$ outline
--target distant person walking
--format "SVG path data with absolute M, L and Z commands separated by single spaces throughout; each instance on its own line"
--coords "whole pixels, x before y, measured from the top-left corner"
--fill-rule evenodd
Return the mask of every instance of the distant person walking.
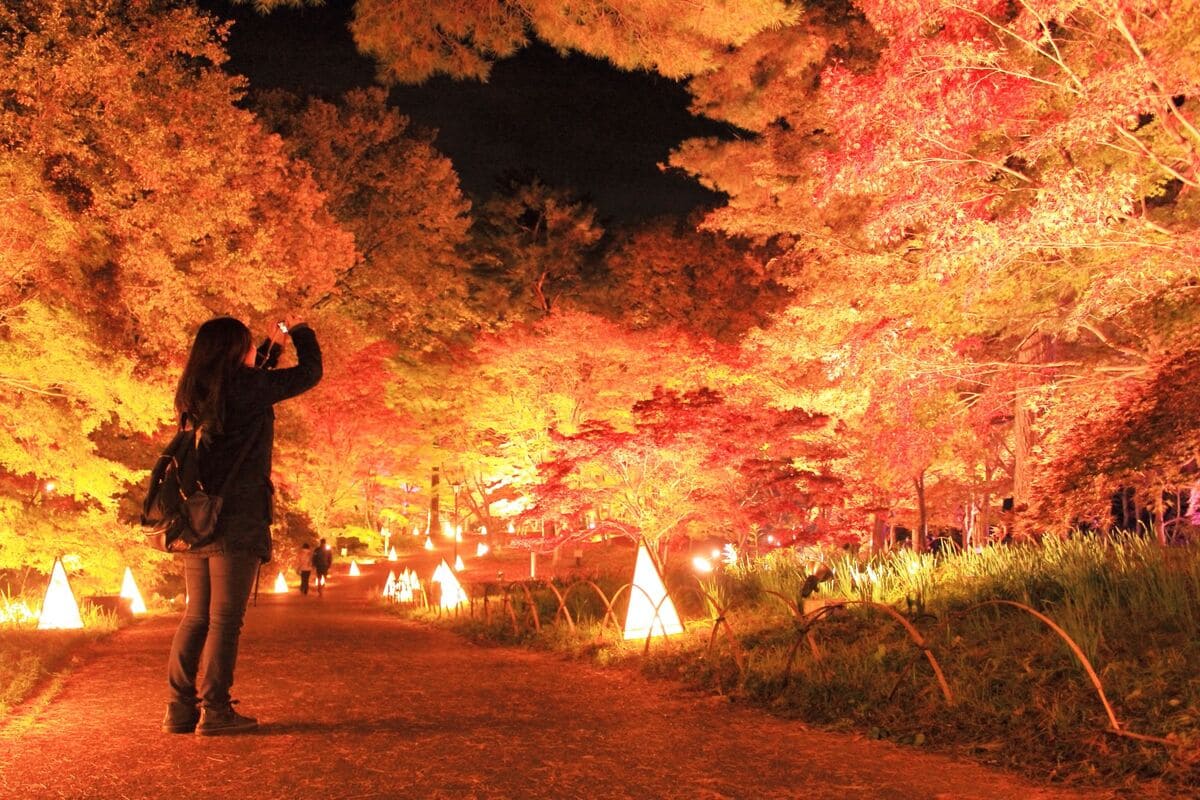
M 301 581 L 300 586 L 300 593 L 305 596 L 308 594 L 310 577 L 313 570 L 313 552 L 309 544 L 306 541 L 301 547 L 297 553 L 294 564 L 294 568 L 300 577 Z
M 318 595 L 323 597 L 323 590 L 325 586 L 327 575 L 333 560 L 331 547 L 327 544 L 325 539 L 321 538 L 312 556 L 313 567 L 316 573 L 316 584 Z
M 245 731 L 257 727 L 257 720 L 235 712 L 230 694 L 245 610 L 260 565 L 271 560 L 272 485 L 270 479 L 274 431 L 273 405 L 312 388 L 322 377 L 322 360 L 315 333 L 303 323 L 280 331 L 255 352 L 249 329 L 237 319 L 222 317 L 206 321 L 198 330 L 176 392 L 175 406 L 183 424 L 197 433 L 201 485 L 222 486 L 248 442 L 249 446 L 224 498 L 213 543 L 183 555 L 188 604 L 172 643 L 167 669 L 171 697 L 162 726 L 164 732 L 212 735 Z M 288 334 L 296 347 L 298 366 L 277 370 L 255 368 L 257 354 L 267 358 Z

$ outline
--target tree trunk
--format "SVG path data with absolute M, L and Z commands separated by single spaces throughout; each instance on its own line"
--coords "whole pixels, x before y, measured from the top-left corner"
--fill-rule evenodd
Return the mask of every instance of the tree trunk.
M 1157 541 L 1161 546 L 1167 546 L 1167 537 L 1166 533 L 1164 507 L 1165 506 L 1164 499 L 1165 487 L 1157 486 L 1154 502 L 1154 527 Z
M 432 470 L 430 496 L 428 529 L 427 534 L 436 536 L 440 530 L 440 505 L 439 501 L 440 491 L 440 467 L 434 466 Z
M 986 547 L 990 539 L 990 493 L 984 493 L 981 499 L 979 512 L 976 523 L 976 539 L 972 544 L 982 547 Z M 987 479 L 990 484 L 990 474 L 987 474 Z
M 1032 406 L 1034 393 L 1042 378 L 1032 371 L 1023 370 L 1018 379 L 1014 403 L 1014 428 L 1013 505 L 1016 535 L 1020 537 L 1028 536 L 1027 521 L 1023 521 L 1031 501 L 1032 469 L 1032 456 L 1036 440 L 1033 427 L 1034 411 Z M 1021 345 L 1018 351 L 1017 360 L 1019 364 L 1036 364 L 1045 362 L 1048 357 L 1050 338 L 1041 332 L 1033 332 Z
M 915 552 L 920 553 L 926 552 L 928 544 L 927 537 L 927 515 L 925 491 L 924 471 L 913 481 L 916 489 L 918 504 L 918 523 L 913 533 L 913 548 Z
M 871 553 L 873 556 L 882 554 L 888 548 L 888 537 L 889 527 L 886 513 L 873 512 L 872 517 L 872 526 Z

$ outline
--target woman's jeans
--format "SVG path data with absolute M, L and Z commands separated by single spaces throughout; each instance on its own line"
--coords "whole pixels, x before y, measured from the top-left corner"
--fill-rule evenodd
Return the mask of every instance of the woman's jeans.
M 248 553 L 185 558 L 185 580 L 188 597 L 187 608 L 174 637 L 168 664 L 168 676 L 173 702 L 192 706 L 199 700 L 206 709 L 228 709 L 241 628 L 247 604 L 259 564 L 259 558 Z M 202 679 L 197 685 L 198 672 Z

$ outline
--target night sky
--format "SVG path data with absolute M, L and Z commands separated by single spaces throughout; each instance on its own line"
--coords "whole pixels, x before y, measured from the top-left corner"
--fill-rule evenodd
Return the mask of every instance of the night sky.
M 601 61 L 574 54 L 564 59 L 546 45 L 537 42 L 514 57 L 496 64 L 488 83 L 437 78 L 419 86 L 395 87 L 390 101 L 420 127 L 439 130 L 436 145 L 453 160 L 465 190 L 478 199 L 491 193 L 500 177 L 513 173 L 533 173 L 550 185 L 571 188 L 597 205 L 601 218 L 627 223 L 659 215 L 685 215 L 694 209 L 719 203 L 721 198 L 680 175 L 662 173 L 657 166 L 681 140 L 695 136 L 732 136 L 733 128 L 688 114 L 688 95 L 683 85 L 648 72 L 623 73 Z M 201 0 L 201 5 L 219 16 L 237 21 L 229 39 L 230 69 L 248 76 L 253 88 L 280 88 L 332 98 L 351 88 L 372 85 L 375 73 L 373 61 L 357 53 L 347 27 L 353 0 L 330 0 L 324 7 L 277 10 L 264 17 L 245 6 L 221 0 Z

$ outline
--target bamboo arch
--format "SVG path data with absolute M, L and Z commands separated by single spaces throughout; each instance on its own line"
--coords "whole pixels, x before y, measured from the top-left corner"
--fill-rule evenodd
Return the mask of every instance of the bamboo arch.
M 652 603 L 654 612 L 642 653 L 647 655 L 655 635 L 655 622 L 662 629 L 661 610 L 670 597 L 669 593 L 656 603 L 643 588 L 629 583 L 623 584 L 610 597 L 591 579 L 572 581 L 561 588 L 553 580 L 517 581 L 499 586 L 489 583 L 482 586 L 482 606 L 487 625 L 492 623 L 491 599 L 493 592 L 500 597 L 515 636 L 519 636 L 523 620 L 537 632 L 542 632 L 542 621 L 532 591 L 537 588 L 549 588 L 558 606 L 551 622 L 563 619 L 573 634 L 579 630 L 568 604 L 574 594 L 590 589 L 602 603 L 601 632 L 611 626 L 617 638 L 624 634 L 614 607 L 624 593 L 637 589 Z M 814 627 L 839 609 L 856 606 L 882 613 L 903 629 L 918 651 L 902 671 L 889 697 L 893 696 L 913 663 L 923 655 L 929 664 L 947 706 L 955 705 L 954 694 L 930 642 L 902 613 L 890 605 L 861 599 L 836 600 L 806 615 L 792 598 L 768 589 L 766 594 L 781 600 L 796 625 L 796 637 L 789 650 L 785 668 L 785 686 L 790 682 L 795 661 L 803 644 L 807 643 L 814 659 L 821 659 L 821 652 L 813 634 Z M 1063 628 L 1046 615 L 1024 604 L 1012 600 L 995 599 L 980 602 L 951 615 L 934 630 L 943 631 L 950 622 L 989 606 L 1014 608 L 1034 617 L 1056 634 L 1073 654 L 1095 689 L 1108 720 L 1107 732 L 1131 739 L 1172 746 L 1180 745 L 1175 740 L 1133 732 L 1123 726 L 1105 692 L 1099 675 L 1080 647 Z M 747 658 L 729 616 L 731 606 L 720 603 L 701 585 L 684 589 L 701 599 L 709 608 L 711 625 L 705 654 L 711 659 L 721 638 L 727 643 L 740 678 L 745 676 Z M 431 605 L 425 589 L 420 587 L 421 601 L 426 608 Z M 513 597 L 525 603 L 525 612 L 519 615 Z M 472 617 L 475 610 L 475 596 L 472 592 L 470 606 Z

